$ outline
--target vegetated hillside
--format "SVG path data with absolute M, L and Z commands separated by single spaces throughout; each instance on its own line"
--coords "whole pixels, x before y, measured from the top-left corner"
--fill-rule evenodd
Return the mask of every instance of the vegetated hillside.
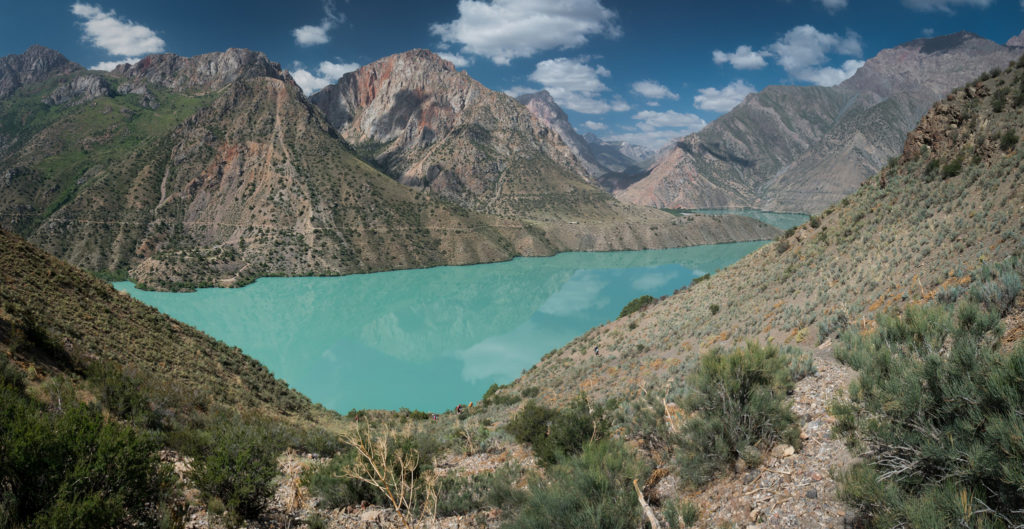
M 7 57 L 5 64 L 28 64 L 35 73 L 17 78 L 25 83 L 0 100 L 0 224 L 72 263 L 116 277 L 127 276 L 150 288 L 183 288 L 208 285 L 230 286 L 268 275 L 323 275 L 498 261 L 521 255 L 550 255 L 559 251 L 657 248 L 772 237 L 771 229 L 753 222 L 701 218 L 685 223 L 655 211 L 620 205 L 606 195 L 578 180 L 558 204 L 574 204 L 571 218 L 555 216 L 530 221 L 471 212 L 432 191 L 414 189 L 400 184 L 358 158 L 282 69 L 259 52 L 235 49 L 188 58 L 168 54 L 152 56 L 109 73 L 88 72 L 51 57 L 59 53 L 34 48 L 24 56 Z M 548 200 L 520 196 L 513 201 L 528 210 L 527 202 Z M 507 191 L 519 181 L 511 177 L 501 188 Z M 514 164 L 531 164 L 527 159 L 514 158 Z M 510 194 L 494 198 L 503 205 Z
M 834 87 L 771 86 L 751 96 L 701 131 L 681 139 L 660 157 L 643 179 L 616 195 L 625 201 L 659 207 L 692 208 L 749 207 L 778 211 L 817 213 L 855 190 L 860 183 L 883 167 L 888 158 L 899 153 L 906 133 L 913 129 L 927 109 L 950 90 L 991 69 L 1004 66 L 1024 52 L 1024 48 L 1004 46 L 967 32 L 916 40 L 883 51 L 866 62 L 853 77 Z
M 59 374 L 83 374 L 90 365 L 108 363 L 133 372 L 157 385 L 172 387 L 195 405 L 205 409 L 216 405 L 282 418 L 289 417 L 300 422 L 308 422 L 327 413 L 277 379 L 263 366 L 236 348 L 230 347 L 176 321 L 114 289 L 108 284 L 45 253 L 14 234 L 0 229 L 0 344 L 9 349 L 14 361 L 44 376 Z
M 772 339 L 777 343 L 816 346 L 849 325 L 870 326 L 871 315 L 915 301 L 931 299 L 940 290 L 966 280 L 981 266 L 1020 253 L 1024 242 L 1024 198 L 1021 194 L 1024 124 L 1024 73 L 1019 64 L 996 76 L 987 73 L 933 106 L 906 140 L 903 153 L 849 197 L 732 266 L 638 314 L 597 329 L 544 360 L 520 382 L 570 393 L 578 385 L 608 394 L 622 393 L 649 376 L 660 377 L 653 366 L 681 361 L 712 346 L 732 344 L 747 338 Z M 601 343 L 600 359 L 587 353 Z

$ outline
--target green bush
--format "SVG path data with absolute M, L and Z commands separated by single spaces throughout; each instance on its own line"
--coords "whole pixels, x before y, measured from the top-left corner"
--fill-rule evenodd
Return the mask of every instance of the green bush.
M 700 515 L 700 511 L 697 505 L 685 500 L 669 502 L 665 507 L 664 514 L 667 523 L 670 529 L 680 529 L 693 526 L 699 519 Z
M 889 315 L 879 319 L 877 331 L 866 337 L 847 334 L 841 357 L 861 371 L 850 387 L 850 402 L 833 405 L 833 412 L 838 419 L 835 430 L 867 460 L 840 476 L 841 497 L 861 510 L 868 527 L 1006 527 L 1024 524 L 1024 416 L 1024 346 L 1003 352 L 1000 340 L 1002 333 L 998 310 L 963 301 L 957 307 L 929 306 L 908 308 L 904 316 Z
M 1000 138 L 1000 149 L 1007 152 L 1013 149 L 1017 144 L 1019 140 L 1019 136 L 1013 131 L 1006 131 Z
M 621 318 L 638 311 L 656 302 L 655 298 L 649 295 L 645 295 L 634 299 L 624 306 L 618 317 Z
M 641 514 L 631 480 L 645 478 L 649 469 L 620 441 L 604 440 L 585 446 L 578 456 L 568 458 L 548 469 L 546 479 L 535 479 L 531 481 L 528 494 L 515 518 L 502 526 L 506 529 L 635 528 L 641 525 Z
M 964 157 L 961 155 L 942 167 L 941 174 L 942 178 L 946 179 L 954 177 L 960 174 L 962 167 Z
M 245 420 L 237 415 L 224 414 L 215 420 L 207 432 L 203 449 L 195 458 L 190 476 L 194 484 L 208 501 L 213 498 L 219 498 L 232 514 L 250 519 L 259 514 L 275 489 L 272 481 L 277 474 L 277 458 L 283 448 L 280 438 L 263 420 Z
M 351 505 L 358 505 L 363 501 L 377 505 L 387 505 L 387 500 L 379 490 L 364 482 L 346 476 L 346 469 L 352 465 L 356 456 L 354 450 L 347 450 L 336 456 L 327 462 L 318 464 L 311 467 L 304 472 L 301 479 L 302 484 L 307 487 L 312 495 L 320 500 L 318 504 L 321 508 L 336 509 Z
M 592 410 L 585 396 L 582 394 L 563 410 L 554 410 L 537 404 L 531 399 L 506 426 L 506 430 L 520 442 L 529 443 L 539 461 L 546 465 L 554 464 L 560 457 L 579 453 L 585 443 L 603 437 L 608 427 L 608 421 L 601 406 Z
M 0 508 L 0 521 L 6 527 L 77 527 L 88 528 L 156 526 L 160 509 L 175 497 L 175 480 L 168 466 L 160 462 L 153 442 L 129 427 L 107 421 L 97 409 L 65 400 L 55 412 L 48 412 L 25 396 L 11 384 L 0 384 Z
M 514 483 L 522 477 L 523 472 L 520 468 L 507 465 L 490 472 L 477 474 L 467 477 L 448 475 L 441 477 L 437 483 L 438 502 L 437 507 L 437 515 L 442 516 L 464 515 L 490 507 L 509 510 L 525 501 L 526 493 L 514 487 Z
M 712 315 L 716 315 L 720 310 L 720 306 L 717 304 L 712 304 L 709 306 L 709 310 L 711 314 Z
M 684 408 L 696 415 L 685 423 L 680 440 L 678 460 L 683 478 L 694 485 L 704 484 L 740 457 L 747 459 L 756 458 L 755 446 L 768 447 L 781 440 L 798 447 L 799 435 L 796 420 L 786 399 L 794 384 L 790 367 L 791 359 L 776 347 L 748 343 L 729 352 L 716 348 L 703 355 L 694 373 L 689 377 L 690 391 L 684 400 Z

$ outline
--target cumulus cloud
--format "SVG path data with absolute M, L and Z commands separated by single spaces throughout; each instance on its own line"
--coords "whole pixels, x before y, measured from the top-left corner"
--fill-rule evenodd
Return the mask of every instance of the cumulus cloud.
M 802 25 L 792 29 L 768 48 L 778 64 L 789 74 L 797 80 L 812 82 L 821 86 L 832 86 L 851 76 L 863 62 L 847 60 L 841 68 L 822 67 L 828 60 L 828 54 L 833 53 L 850 56 L 860 56 L 862 52 L 860 36 L 849 30 L 845 36 L 824 33 L 809 25 Z
M 82 3 L 76 3 L 71 6 L 72 13 L 84 19 L 82 23 L 85 33 L 83 40 L 103 49 L 112 55 L 133 56 L 164 51 L 165 43 L 153 30 L 131 21 L 117 18 L 115 11 L 103 11 L 101 7 Z
M 485 56 L 500 65 L 508 65 L 512 59 L 531 56 L 540 51 L 554 49 L 568 49 L 584 45 L 592 35 L 619 36 L 622 32 L 615 22 L 615 13 L 601 5 L 600 0 L 566 0 L 555 2 L 548 0 L 460 0 L 458 4 L 459 18 L 445 24 L 433 24 L 429 30 L 445 42 L 462 46 L 462 52 Z
M 560 106 L 582 113 L 593 114 L 600 114 L 612 111 L 629 111 L 629 105 L 618 96 L 609 101 L 601 96 L 602 92 L 608 91 L 608 87 L 601 81 L 601 77 L 610 77 L 610 71 L 600 65 L 589 66 L 584 59 L 557 58 L 542 61 L 537 64 L 534 72 L 530 74 L 529 79 L 541 85 Z M 505 92 L 514 95 L 535 91 L 522 87 L 513 87 Z
M 842 9 L 846 8 L 848 4 L 848 0 L 820 0 L 822 4 L 826 9 L 829 13 L 833 14 L 837 12 Z
M 906 7 L 913 10 L 925 12 L 938 11 L 953 14 L 954 12 L 953 8 L 961 6 L 970 7 L 986 8 L 992 4 L 994 0 L 902 0 L 902 4 Z M 1024 1 L 1021 6 L 1024 7 Z
M 438 52 L 437 55 L 446 60 L 452 63 L 458 68 L 464 68 L 471 64 L 470 60 L 460 54 L 456 54 L 445 52 Z
M 104 61 L 99 63 L 95 65 L 90 68 L 92 70 L 111 71 L 121 64 L 134 64 L 140 60 L 140 58 L 126 58 L 112 61 Z
M 679 95 L 670 91 L 667 87 L 653 80 L 645 80 L 632 83 L 632 90 L 637 93 L 649 99 L 667 99 L 679 100 Z
M 737 105 L 743 100 L 745 96 L 755 91 L 754 87 L 746 83 L 742 80 L 738 80 L 733 82 L 721 89 L 711 87 L 699 89 L 699 94 L 694 97 L 694 106 L 700 109 L 720 112 L 727 112 Z
M 606 124 L 589 120 L 582 122 L 582 126 L 591 130 L 596 131 L 600 131 L 605 130 L 608 128 Z
M 925 28 L 922 30 L 922 34 L 926 37 L 930 37 L 934 36 L 935 32 L 934 28 Z M 1024 2 L 1024 0 L 1021 1 Z
M 322 61 L 318 66 L 316 73 L 311 72 L 303 67 L 300 63 L 295 63 L 295 70 L 291 73 L 292 77 L 302 90 L 307 95 L 318 91 L 327 86 L 336 82 L 344 74 L 358 69 L 360 65 L 356 63 L 335 63 L 328 61 Z
M 647 147 L 653 149 L 658 149 L 671 141 L 702 129 L 707 124 L 704 120 L 693 114 L 683 114 L 670 110 L 662 112 L 643 110 L 631 117 L 636 121 L 636 125 L 626 132 L 610 136 L 606 138 L 613 141 L 623 141 Z
M 330 39 L 327 32 L 344 22 L 345 18 L 343 14 L 336 11 L 333 0 L 324 0 L 323 7 L 325 15 L 319 25 L 305 25 L 295 29 L 292 32 L 297 44 L 305 47 L 328 43 Z
M 764 57 L 766 53 L 762 51 L 755 52 L 751 46 L 741 45 L 733 53 L 729 53 L 718 50 L 714 50 L 712 54 L 713 60 L 715 64 L 729 63 L 733 68 L 740 69 L 760 69 L 767 65 Z

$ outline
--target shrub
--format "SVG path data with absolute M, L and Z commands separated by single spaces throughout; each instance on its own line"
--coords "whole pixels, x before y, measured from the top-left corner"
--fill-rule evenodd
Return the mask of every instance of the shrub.
M 700 511 L 698 506 L 688 501 L 683 500 L 676 502 L 671 502 L 667 504 L 664 511 L 664 515 L 670 529 L 680 529 L 693 526 L 699 519 Z
M 961 155 L 942 167 L 941 174 L 943 179 L 951 178 L 959 175 L 962 169 L 963 155 Z
M 997 312 L 966 301 L 955 307 L 930 306 L 909 308 L 903 317 L 892 315 L 880 319 L 877 331 L 860 339 L 848 333 L 844 355 L 861 372 L 850 387 L 850 402 L 833 405 L 837 433 L 845 437 L 849 445 L 865 455 L 866 461 L 853 467 L 840 477 L 841 497 L 863 511 L 867 525 L 875 527 L 909 526 L 916 527 L 1004 527 L 1024 524 L 1024 456 L 1024 346 L 1018 345 L 1011 353 L 1000 351 L 1001 325 Z
M 1000 137 L 1000 149 L 1008 152 L 1014 148 L 1020 139 L 1014 131 L 1007 131 Z
M 711 315 L 715 315 L 719 312 L 720 308 L 720 306 L 716 304 L 712 304 L 709 306 L 709 310 L 711 314 Z
M 641 513 L 631 481 L 647 475 L 648 468 L 619 441 L 603 440 L 585 445 L 579 456 L 569 458 L 548 469 L 546 480 L 536 479 L 531 481 L 528 494 L 515 518 L 502 527 L 507 529 L 633 528 L 641 525 Z
M 74 402 L 64 401 L 62 409 L 49 414 L 10 384 L 0 384 L 0 513 L 0 522 L 16 527 L 103 527 L 156 526 L 159 507 L 174 499 L 175 492 L 173 475 L 168 466 L 160 463 L 154 443 L 129 427 L 106 421 L 96 409 Z
M 644 295 L 633 300 L 623 307 L 618 318 L 621 318 L 638 311 L 656 302 L 656 299 L 649 295 Z
M 560 457 L 579 453 L 585 443 L 603 437 L 607 429 L 607 421 L 602 406 L 592 410 L 585 396 L 581 394 L 565 410 L 554 410 L 537 404 L 531 399 L 506 426 L 506 430 L 520 442 L 529 443 L 540 463 L 549 465 L 557 462 Z
M 524 474 L 519 467 L 506 465 L 491 472 L 464 477 L 449 474 L 440 478 L 437 482 L 437 491 L 438 497 L 436 514 L 440 516 L 452 516 L 468 514 L 489 507 L 509 510 L 525 501 L 526 493 L 515 488 L 514 483 Z
M 726 468 L 739 457 L 755 458 L 754 445 L 770 445 L 783 440 L 795 446 L 799 444 L 799 432 L 785 396 L 793 387 L 789 358 L 776 347 L 749 343 L 728 353 L 717 347 L 703 355 L 690 379 L 692 385 L 684 403 L 685 408 L 696 415 L 683 425 L 678 459 L 684 479 L 696 485 L 706 483 L 718 472 Z
M 355 458 L 355 451 L 350 449 L 338 454 L 329 461 L 312 466 L 303 473 L 301 479 L 302 484 L 309 489 L 310 493 L 320 500 L 318 504 L 321 508 L 336 509 L 352 505 L 358 505 L 363 501 L 378 505 L 385 505 L 387 500 L 379 490 L 361 481 L 352 478 L 346 475 L 346 470 L 352 466 Z
M 245 420 L 241 417 L 225 414 L 213 421 L 203 450 L 195 458 L 190 476 L 196 487 L 208 501 L 213 498 L 219 498 L 232 514 L 251 519 L 261 512 L 266 502 L 272 495 L 275 489 L 272 480 L 277 474 L 277 457 L 283 448 L 274 432 L 261 420 Z
M 816 229 L 821 226 L 820 225 L 821 223 L 819 217 L 815 216 L 811 216 L 809 220 L 809 224 L 812 229 Z

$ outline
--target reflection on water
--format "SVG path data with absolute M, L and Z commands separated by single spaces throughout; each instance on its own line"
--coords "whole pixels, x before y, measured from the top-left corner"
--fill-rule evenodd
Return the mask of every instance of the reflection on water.
M 547 258 L 520 258 L 506 263 L 425 269 L 327 278 L 265 278 L 241 289 L 202 289 L 194 293 L 164 293 L 140 291 L 127 282 L 115 283 L 115 287 L 231 345 L 237 346 L 316 402 L 342 412 L 355 408 L 408 408 L 438 411 L 479 398 L 492 382 L 508 383 L 553 348 L 559 347 L 594 326 L 615 318 L 627 301 L 644 294 L 663 296 L 705 273 L 725 267 L 763 244 L 757 242 L 638 252 L 570 253 Z

